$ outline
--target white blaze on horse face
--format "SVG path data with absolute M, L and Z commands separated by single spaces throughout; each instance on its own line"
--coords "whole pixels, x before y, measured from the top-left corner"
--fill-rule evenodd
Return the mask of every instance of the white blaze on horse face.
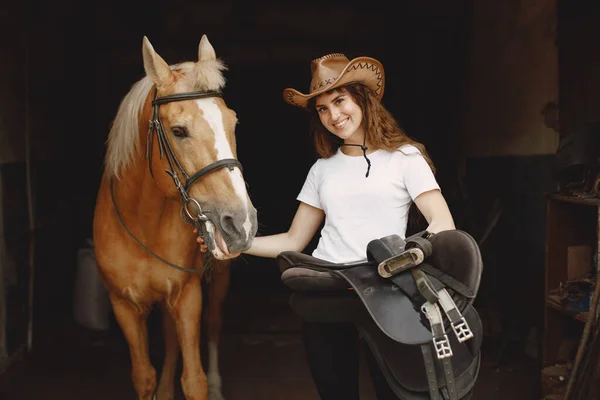
M 215 134 L 215 148 L 217 152 L 217 160 L 234 158 L 230 143 L 228 142 L 223 122 L 223 115 L 215 99 L 209 98 L 195 100 L 198 106 L 203 112 L 203 116 Z M 246 210 L 247 219 L 243 226 L 246 232 L 246 238 L 249 235 L 252 224 L 249 219 L 246 185 L 241 172 L 239 168 L 234 168 L 233 170 L 225 169 L 229 172 L 234 190 L 244 205 Z

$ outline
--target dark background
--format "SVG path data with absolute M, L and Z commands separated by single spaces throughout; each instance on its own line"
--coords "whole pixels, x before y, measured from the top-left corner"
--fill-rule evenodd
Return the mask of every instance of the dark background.
M 437 177 L 458 224 L 476 236 L 483 230 L 494 199 L 501 198 L 506 209 L 484 251 L 486 266 L 481 298 L 519 310 L 527 324 L 541 325 L 545 227 L 545 203 L 542 192 L 555 189 L 550 170 L 553 155 L 462 159 L 459 133 L 462 99 L 466 94 L 466 66 L 472 34 L 469 30 L 471 1 L 417 0 L 393 3 L 354 1 L 260 1 L 233 0 L 221 2 L 156 1 L 107 1 L 91 3 L 63 0 L 30 2 L 2 4 L 2 42 L 7 56 L 15 60 L 4 72 L 4 85 L 10 97 L 10 113 L 24 118 L 13 118 L 10 128 L 31 133 L 32 177 L 35 201 L 35 245 L 34 316 L 40 325 L 71 316 L 77 251 L 91 235 L 93 209 L 102 169 L 106 137 L 119 103 L 133 83 L 144 75 L 141 51 L 144 34 L 167 63 L 196 59 L 199 40 L 206 33 L 217 54 L 228 65 L 225 101 L 238 113 L 237 144 L 251 198 L 258 211 L 260 236 L 286 231 L 297 207 L 296 196 L 315 157 L 308 133 L 306 113 L 283 102 L 282 91 L 286 86 L 306 91 L 310 80 L 310 61 L 327 53 L 342 52 L 350 58 L 365 55 L 380 59 L 386 70 L 385 104 L 409 135 L 425 144 L 438 170 Z M 600 10 L 598 1 L 561 2 L 559 6 L 557 45 L 559 49 L 561 128 L 565 134 L 599 104 L 597 70 L 600 33 L 596 23 Z M 4 211 L 8 246 L 18 262 L 18 282 L 9 288 L 9 335 L 13 347 L 24 341 L 27 315 L 29 241 L 24 140 L 16 143 L 21 159 L 1 165 L 5 190 Z M 281 285 L 274 261 L 245 256 L 235 261 L 232 291 L 251 286 L 258 291 L 277 290 Z M 466 165 L 466 179 L 461 181 L 459 170 Z M 465 199 L 465 184 L 470 197 Z
M 306 91 L 310 81 L 310 60 L 332 52 L 343 52 L 350 58 L 368 54 L 384 63 L 387 82 L 383 101 L 409 134 L 426 145 L 439 171 L 438 178 L 451 199 L 456 172 L 453 163 L 453 124 L 461 94 L 462 66 L 466 56 L 466 5 L 443 8 L 442 2 L 410 2 L 398 5 L 395 13 L 379 4 L 372 8 L 360 2 L 330 2 L 325 5 L 311 1 L 286 5 L 273 1 L 273 15 L 269 17 L 267 1 L 254 6 L 242 1 L 233 1 L 226 12 L 213 5 L 216 18 L 221 15 L 225 20 L 214 21 L 201 5 L 174 2 L 170 8 L 187 7 L 190 13 L 168 10 L 158 1 L 105 2 L 93 4 L 88 15 L 74 2 L 62 6 L 40 4 L 31 8 L 30 63 L 32 108 L 44 115 L 38 123 L 47 125 L 50 145 L 60 143 L 50 162 L 40 171 L 38 199 L 65 209 L 63 215 L 72 218 L 72 247 L 90 237 L 94 203 L 102 168 L 106 137 L 120 100 L 135 81 L 144 75 L 140 40 L 146 34 L 157 51 L 169 63 L 196 59 L 199 40 L 206 33 L 217 54 L 228 66 L 225 100 L 237 113 L 240 122 L 237 129 L 238 150 L 252 199 L 259 212 L 260 235 L 278 233 L 287 229 L 297 206 L 296 196 L 315 157 L 308 131 L 306 112 L 284 103 L 281 91 L 288 86 Z M 252 268 L 251 276 L 262 273 L 260 267 L 265 261 L 244 255 L 237 270 Z

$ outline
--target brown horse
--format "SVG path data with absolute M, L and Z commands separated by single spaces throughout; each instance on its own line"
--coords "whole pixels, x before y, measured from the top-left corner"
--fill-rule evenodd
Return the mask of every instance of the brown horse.
M 114 313 L 130 349 L 133 385 L 140 400 L 173 400 L 175 371 L 180 350 L 183 358 L 182 388 L 187 400 L 222 399 L 218 360 L 218 350 L 222 305 L 229 283 L 229 262 L 250 246 L 257 229 L 256 211 L 249 198 L 236 153 L 235 128 L 238 118 L 221 97 L 225 82 L 222 72 L 226 68 L 204 34 L 199 43 L 198 61 L 169 66 L 155 51 L 147 38 L 143 38 L 143 59 L 146 76 L 133 85 L 122 101 L 109 133 L 104 172 L 97 199 L 94 218 L 94 244 L 100 274 L 109 292 Z M 154 303 L 162 309 L 166 353 L 158 386 L 155 371 L 149 360 L 147 318 Z M 200 319 L 207 329 L 208 371 L 205 375 L 200 355 Z M 209 275 L 207 305 L 203 313 L 202 296 L 203 279 Z M 201 252 L 193 229 L 202 235 L 209 251 Z

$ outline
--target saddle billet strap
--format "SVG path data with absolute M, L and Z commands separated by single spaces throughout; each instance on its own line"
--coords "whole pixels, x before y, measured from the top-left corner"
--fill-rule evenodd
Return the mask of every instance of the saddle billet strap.
M 418 266 L 408 271 L 402 272 L 384 279 L 392 281 L 398 288 L 416 304 L 421 304 L 426 301 L 433 303 L 437 302 L 439 300 L 438 291 L 444 288 L 444 284 L 434 277 L 427 276 Z
M 446 384 L 445 388 L 441 389 L 444 394 L 444 397 L 450 400 L 458 400 L 458 394 L 456 389 L 455 380 L 454 370 L 453 368 L 452 361 L 449 357 L 445 359 L 441 360 L 442 367 L 444 372 Z
M 424 344 L 426 345 L 421 345 L 421 349 L 424 361 L 430 397 L 430 400 L 439 400 L 440 396 L 437 381 L 437 377 L 435 371 L 435 362 L 433 357 L 431 348 L 429 344 Z
M 442 359 L 450 357 L 453 355 L 447 334 L 446 334 L 441 313 L 436 303 L 425 302 L 421 309 L 424 315 L 426 316 L 430 323 L 431 328 L 432 340 L 436 353 L 438 359 Z
M 458 400 L 458 395 L 454 375 L 454 370 L 452 366 L 451 358 L 447 358 L 440 361 L 444 375 L 444 378 L 446 386 L 440 388 L 438 384 L 438 379 L 436 375 L 435 366 L 436 361 L 433 356 L 431 346 L 428 344 L 423 344 L 421 348 L 428 384 L 430 400 L 440 400 L 440 390 L 443 394 L 443 398 L 449 400 Z
M 442 308 L 449 321 L 452 328 L 457 338 L 461 343 L 473 337 L 473 334 L 468 324 L 460 311 L 460 310 L 448 292 L 443 283 L 434 277 L 428 276 L 422 271 L 418 270 L 420 280 L 427 282 L 426 288 L 422 283 L 417 282 L 417 286 L 422 295 L 428 294 L 427 300 L 431 303 L 439 304 Z M 435 297 L 430 293 L 433 289 L 435 292 Z M 417 273 L 416 269 L 413 273 L 413 278 Z
M 392 276 L 386 279 L 392 282 L 407 296 L 416 304 L 420 304 L 428 300 L 427 296 L 424 296 L 422 292 L 418 289 L 418 285 L 415 277 L 416 269 L 412 269 L 411 271 L 406 271 Z
M 436 288 L 431 280 L 426 276 L 424 272 L 417 268 L 411 270 L 412 276 L 418 290 L 421 294 L 428 302 L 432 303 L 436 303 L 439 299 Z
M 461 343 L 473 337 L 473 334 L 468 324 L 454 301 L 446 289 L 443 283 L 433 276 L 427 276 L 424 272 L 419 269 L 413 269 L 413 276 L 415 280 L 419 279 L 421 282 L 417 281 L 417 287 L 421 293 L 431 303 L 439 304 L 442 308 L 449 321 L 452 328 L 457 338 Z M 435 290 L 435 294 L 430 293 Z
M 393 281 L 411 300 L 417 304 L 421 304 L 425 301 L 434 304 L 440 304 L 450 322 L 452 329 L 456 335 L 459 342 L 463 342 L 473 337 L 471 329 L 447 290 L 444 288 L 444 284 L 434 277 L 428 276 L 418 267 L 411 269 L 411 275 L 405 272 L 386 278 Z
M 437 303 L 433 303 L 426 302 L 422 308 L 423 313 L 426 315 L 430 322 L 433 338 L 433 345 L 438 359 L 441 363 L 443 370 L 446 383 L 447 396 L 449 400 L 457 400 L 457 394 L 454 381 L 454 373 L 451 358 L 453 354 L 448 337 L 445 332 L 442 316 Z M 430 354 L 423 353 L 425 364 L 431 363 L 435 362 Z M 428 379 L 431 378 L 428 371 Z M 427 347 L 426 343 L 422 348 Z M 430 385 L 430 392 L 433 390 Z M 429 355 L 429 359 L 425 358 Z
M 454 373 L 450 359 L 445 359 L 441 361 L 445 377 L 446 387 L 439 388 L 437 378 L 435 371 L 435 363 L 430 346 L 426 344 L 421 346 L 422 353 L 426 369 L 426 373 L 429 385 L 430 400 L 440 400 L 440 390 L 443 394 L 444 399 L 451 400 L 458 400 L 458 395 L 454 379 Z
M 444 311 L 459 342 L 461 343 L 472 338 L 473 334 L 466 320 L 462 314 L 446 289 L 438 290 L 439 303 Z

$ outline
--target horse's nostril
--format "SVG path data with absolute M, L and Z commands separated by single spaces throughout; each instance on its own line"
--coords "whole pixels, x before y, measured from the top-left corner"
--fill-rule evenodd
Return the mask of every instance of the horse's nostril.
M 228 210 L 226 211 L 221 211 L 219 219 L 221 233 L 222 232 L 226 237 L 227 244 L 235 248 L 236 245 L 243 246 L 247 245 L 250 238 L 254 237 L 257 228 L 256 215 L 255 213 L 246 211 L 237 212 L 234 210 Z
M 239 234 L 241 226 L 241 224 L 239 229 L 236 225 L 235 219 L 232 215 L 225 214 L 221 216 L 221 227 L 223 231 L 229 235 L 235 235 Z

